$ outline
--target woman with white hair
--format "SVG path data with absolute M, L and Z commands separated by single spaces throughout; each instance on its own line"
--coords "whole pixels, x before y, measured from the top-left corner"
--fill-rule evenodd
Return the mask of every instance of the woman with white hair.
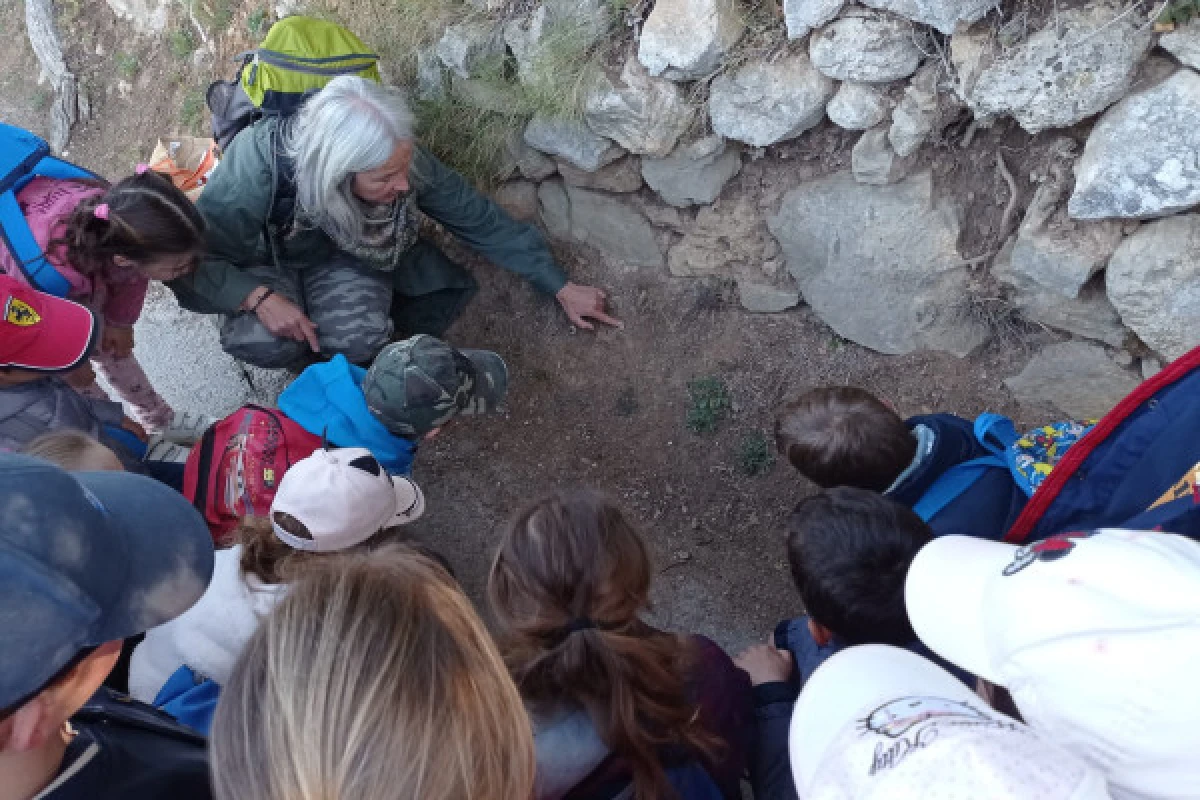
M 556 298 L 574 325 L 591 329 L 589 319 L 616 326 L 620 323 L 605 313 L 606 294 L 599 289 L 572 283 L 555 262 L 538 230 L 515 221 L 415 142 L 412 116 L 402 91 L 355 76 L 335 78 L 290 118 L 266 117 L 236 136 L 197 203 L 207 222 L 207 254 L 195 274 L 170 283 L 183 306 L 196 312 L 222 314 L 221 340 L 224 349 L 239 360 L 265 367 L 294 367 L 321 355 L 343 353 L 353 363 L 367 363 L 394 335 L 442 334 L 478 288 L 471 275 L 418 234 L 418 210 L 483 255 Z

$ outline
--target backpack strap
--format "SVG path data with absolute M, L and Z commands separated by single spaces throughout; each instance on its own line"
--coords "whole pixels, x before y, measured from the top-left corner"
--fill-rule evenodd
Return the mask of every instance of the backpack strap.
M 72 717 L 73 721 L 95 724 L 99 723 L 144 731 L 203 747 L 207 741 L 205 736 L 177 721 L 167 713 L 127 696 L 103 687 Z
M 16 193 L 25 186 L 35 177 L 44 177 L 60 180 L 99 180 L 98 175 L 68 162 L 50 156 L 40 155 L 38 161 L 27 168 L 26 173 L 11 182 L 0 195 L 0 237 L 13 256 L 14 260 L 28 283 L 37 290 L 60 297 L 66 297 L 71 288 L 70 283 L 46 257 L 41 246 L 36 239 L 17 200 Z
M 998 456 L 1002 456 L 1020 439 L 1012 420 L 1006 416 L 990 412 L 984 412 L 977 417 L 974 423 L 974 434 L 978 442 L 991 453 Z
M 990 469 L 997 468 L 1008 470 L 1008 466 L 1004 458 L 998 455 L 992 455 L 979 458 L 956 465 L 941 475 L 912 508 L 921 519 L 928 522 L 947 506 L 967 491 Z

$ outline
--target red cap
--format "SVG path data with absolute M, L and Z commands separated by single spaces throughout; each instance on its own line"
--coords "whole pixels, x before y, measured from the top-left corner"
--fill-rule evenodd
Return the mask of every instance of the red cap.
M 96 331 L 95 320 L 91 311 L 79 304 L 34 290 L 12 276 L 0 275 L 0 368 L 11 367 L 50 372 L 66 371 L 74 368 L 87 359 Z

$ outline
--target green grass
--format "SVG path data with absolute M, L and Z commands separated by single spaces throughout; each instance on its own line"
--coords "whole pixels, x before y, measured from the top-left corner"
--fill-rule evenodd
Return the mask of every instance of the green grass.
M 749 477 L 754 477 L 766 473 L 774 464 L 774 453 L 768 436 L 761 431 L 757 430 L 746 435 L 740 442 L 737 449 L 735 458 L 738 470 L 743 474 Z
M 188 91 L 181 102 L 180 119 L 186 128 L 194 132 L 200 129 L 204 121 L 206 110 L 204 89 L 196 88 Z
M 692 431 L 699 434 L 707 434 L 715 432 L 719 426 L 728 416 L 731 410 L 731 400 L 727 387 L 719 376 L 707 376 L 695 379 L 688 384 L 689 404 L 686 416 L 686 425 Z
M 199 45 L 195 32 L 190 27 L 181 27 L 170 32 L 168 36 L 168 48 L 172 55 L 180 61 L 188 60 Z
M 118 52 L 114 59 L 118 74 L 123 79 L 130 81 L 138 74 L 140 67 L 139 61 L 136 55 L 124 52 Z
M 234 14 L 234 0 L 189 0 L 193 13 L 198 21 L 207 29 L 212 32 L 224 32 L 228 30 Z
M 261 37 L 267 28 L 268 14 L 267 10 L 259 8 L 248 15 L 246 20 L 247 28 L 252 37 L 258 38 Z
M 1200 15 L 1200 0 L 1172 0 L 1166 3 L 1156 20 L 1159 25 L 1183 25 Z

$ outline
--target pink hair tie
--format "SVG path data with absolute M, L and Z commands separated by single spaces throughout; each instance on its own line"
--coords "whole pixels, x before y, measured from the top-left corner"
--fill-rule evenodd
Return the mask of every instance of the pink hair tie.
M 96 206 L 93 212 L 94 216 L 98 219 L 107 221 L 109 218 L 109 206 L 107 203 L 103 203 Z
M 141 163 L 136 166 L 135 172 L 138 176 L 143 175 L 151 168 L 147 163 Z

